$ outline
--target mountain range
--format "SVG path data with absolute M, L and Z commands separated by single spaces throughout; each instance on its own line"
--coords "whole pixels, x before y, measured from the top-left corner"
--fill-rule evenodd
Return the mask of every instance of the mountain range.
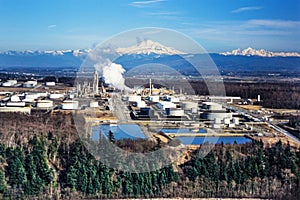
M 226 56 L 230 55 L 239 56 L 252 56 L 269 57 L 300 57 L 300 53 L 296 52 L 274 52 L 263 49 L 258 50 L 250 47 L 247 48 L 243 50 L 242 50 L 238 48 L 238 49 L 221 53 L 219 54 Z
M 240 72 L 249 71 L 253 72 L 257 71 L 270 72 L 286 72 L 291 73 L 295 72 L 300 73 L 300 54 L 296 52 L 273 52 L 261 49 L 262 50 L 257 50 L 250 48 L 242 50 L 238 49 L 230 52 L 216 53 L 208 54 L 212 59 L 220 70 L 226 72 Z M 113 49 L 113 51 L 120 55 L 114 62 L 122 65 L 127 70 L 143 64 L 150 64 L 154 63 L 169 66 L 177 71 L 186 75 L 193 75 L 198 74 L 188 61 L 191 56 L 203 66 L 207 65 L 207 55 L 203 54 L 188 54 L 186 53 L 150 40 L 144 40 L 132 46 Z M 40 71 L 53 69 L 78 69 L 86 57 L 92 50 L 90 49 L 80 49 L 76 50 L 37 51 L 12 51 L 0 52 L 0 71 L 19 71 L 22 69 L 27 69 Z M 111 48 L 106 52 L 111 52 Z

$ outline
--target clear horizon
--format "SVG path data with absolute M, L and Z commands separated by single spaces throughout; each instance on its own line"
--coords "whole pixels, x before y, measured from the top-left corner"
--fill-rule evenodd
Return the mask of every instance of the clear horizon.
M 26 1 L 8 0 L 0 0 L 0 15 L 2 19 L 0 23 L 1 28 L 0 35 L 0 51 L 17 50 L 17 51 L 32 50 L 88 49 L 118 33 L 132 29 L 147 27 L 158 27 L 172 29 L 187 35 L 204 47 L 209 52 L 217 52 L 230 51 L 234 49 L 251 47 L 255 49 L 264 49 L 272 51 L 300 52 L 300 2 L 296 0 L 286 2 L 279 0 L 264 0 L 260 1 L 246 0 L 239 1 L 231 0 L 222 1 L 212 0 L 135 0 L 122 0 L 103 1 L 91 0 L 87 1 L 77 0 L 62 0 L 42 1 L 30 0 Z

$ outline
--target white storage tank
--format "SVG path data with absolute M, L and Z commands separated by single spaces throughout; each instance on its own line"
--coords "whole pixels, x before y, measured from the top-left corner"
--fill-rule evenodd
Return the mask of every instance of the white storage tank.
M 12 101 L 10 102 L 20 102 L 20 97 L 18 95 L 15 95 L 11 96 L 10 100 Z
M 19 112 L 29 114 L 31 113 L 31 108 L 29 107 L 0 107 L 0 112 Z
M 230 124 L 231 119 L 229 118 L 225 118 L 224 120 L 224 124 L 228 124 L 226 125 Z
M 49 100 L 39 100 L 37 103 L 37 107 L 40 108 L 49 108 L 53 107 L 53 101 Z
M 67 100 L 63 102 L 62 105 L 62 109 L 65 110 L 74 110 L 78 109 L 79 106 L 79 102 L 77 101 Z
M 223 119 L 220 118 L 215 118 L 214 121 L 215 124 L 221 124 L 221 120 Z
M 34 100 L 38 99 L 40 96 L 40 94 L 38 93 L 35 93 L 31 94 L 27 94 L 25 95 L 25 99 L 27 99 L 30 100 L 28 99 Z
M 239 118 L 235 117 L 233 118 L 233 122 L 235 125 L 239 125 Z
M 159 108 L 165 110 L 167 108 L 176 108 L 176 104 L 175 104 L 171 102 L 161 101 L 162 102 L 158 102 L 157 105 Z
M 133 95 L 129 96 L 128 95 L 127 101 L 132 102 L 142 101 L 141 100 L 141 96 Z
M 90 106 L 91 108 L 95 108 L 99 107 L 99 105 L 97 101 L 90 101 Z
M 194 108 L 198 108 L 198 103 L 194 102 L 182 102 L 181 104 L 181 108 L 185 110 L 190 110 Z
M 53 99 L 59 99 L 64 97 L 64 95 L 59 93 L 57 94 L 58 93 L 54 94 L 50 94 L 50 97 L 48 98 Z
M 159 102 L 159 96 L 149 96 L 149 100 L 152 102 Z
M 8 107 L 25 107 L 25 102 L 7 102 L 6 105 Z
M 137 101 L 136 103 L 136 107 L 141 108 L 146 107 L 146 103 L 143 101 Z
M 213 128 L 216 129 L 217 129 L 221 128 L 221 124 L 213 124 Z
M 184 110 L 180 109 L 170 109 L 169 117 L 170 116 L 174 116 L 179 117 L 184 116 Z
M 175 103 L 179 103 L 179 101 L 180 103 L 179 98 L 172 96 L 170 98 L 169 96 L 169 101 Z
M 54 82 L 46 82 L 45 85 L 48 86 L 55 86 L 57 84 Z
M 227 126 L 230 128 L 234 128 L 235 126 L 235 124 L 233 123 L 231 123 Z
M 8 80 L 8 81 L 3 83 L 2 86 L 5 87 L 9 87 L 13 86 L 17 84 L 17 80 Z
M 198 112 L 198 108 L 196 107 L 191 109 L 192 114 L 197 114 Z
M 69 94 L 69 98 L 72 99 L 74 98 L 74 94 Z
M 28 81 L 24 83 L 23 82 L 23 87 L 28 88 L 32 88 L 36 86 L 37 85 L 37 81 Z

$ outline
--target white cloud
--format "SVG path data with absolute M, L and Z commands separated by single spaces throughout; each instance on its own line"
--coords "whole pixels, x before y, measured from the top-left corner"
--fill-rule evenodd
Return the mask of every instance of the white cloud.
M 247 7 L 242 7 L 231 11 L 231 13 L 239 13 L 247 11 L 250 11 L 263 9 L 263 7 L 255 6 L 251 6 Z
M 135 1 L 130 3 L 129 5 L 135 7 L 143 8 L 144 7 L 150 6 L 157 3 L 167 1 L 165 0 L 147 0 L 145 1 Z
M 47 27 L 50 29 L 56 28 L 58 26 L 54 24 L 50 25 Z
M 300 26 L 300 21 L 296 21 L 282 20 L 271 20 L 259 19 L 256 19 L 248 21 L 248 24 L 253 25 L 259 26 L 263 26 L 277 28 L 286 28 L 284 27 L 294 28 L 292 27 L 296 28 Z

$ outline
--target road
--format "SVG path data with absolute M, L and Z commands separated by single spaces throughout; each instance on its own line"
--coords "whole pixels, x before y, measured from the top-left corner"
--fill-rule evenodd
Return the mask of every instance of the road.
M 252 120 L 260 122 L 264 122 L 268 124 L 271 127 L 282 134 L 293 140 L 298 143 L 300 143 L 300 140 L 287 131 L 281 128 L 275 124 L 272 123 L 263 119 L 263 118 L 260 114 L 256 114 L 252 113 L 249 111 L 245 109 L 236 107 L 231 105 L 223 104 L 224 107 L 228 109 L 230 109 L 240 114 L 251 118 Z
M 117 118 L 120 124 L 121 123 L 125 123 L 131 120 L 129 113 L 129 111 L 126 104 L 121 100 L 121 95 L 118 93 L 112 93 L 111 99 L 110 102 L 110 107 L 112 111 Z

